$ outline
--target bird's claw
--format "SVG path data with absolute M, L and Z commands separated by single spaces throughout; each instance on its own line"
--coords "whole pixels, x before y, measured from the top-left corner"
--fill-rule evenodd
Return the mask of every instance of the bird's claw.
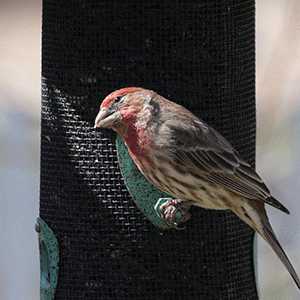
M 178 230 L 182 230 L 186 228 L 179 225 L 189 220 L 191 216 L 189 212 L 190 205 L 187 204 L 187 201 L 179 200 L 181 199 L 164 198 L 160 198 L 156 204 L 155 206 L 155 210 L 161 219 L 162 219 L 166 222 L 168 226 L 174 228 Z

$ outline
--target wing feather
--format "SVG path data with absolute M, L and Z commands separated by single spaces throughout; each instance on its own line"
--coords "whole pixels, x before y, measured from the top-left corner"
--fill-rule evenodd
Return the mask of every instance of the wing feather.
M 248 199 L 262 201 L 286 212 L 289 212 L 281 203 L 272 197 L 269 190 L 260 177 L 251 166 L 240 157 L 238 153 L 224 137 L 215 130 L 202 121 L 191 114 L 186 113 L 186 116 L 181 116 L 175 119 L 173 118 L 165 121 L 162 127 L 160 146 L 164 148 L 168 148 L 169 152 L 174 158 L 193 172 L 198 174 L 209 181 L 217 184 Z M 172 139 L 165 139 L 173 142 L 166 144 L 163 140 L 165 134 Z M 177 120 L 181 117 L 183 120 Z

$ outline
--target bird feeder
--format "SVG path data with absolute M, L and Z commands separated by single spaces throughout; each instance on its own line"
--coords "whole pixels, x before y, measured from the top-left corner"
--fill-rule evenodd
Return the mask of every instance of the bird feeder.
M 41 180 L 40 185 L 40 214 L 37 227 L 40 237 L 41 271 L 41 295 L 43 300 L 77 300 L 198 299 L 257 299 L 253 259 L 253 231 L 229 211 L 218 211 L 191 208 L 192 218 L 181 231 L 166 228 L 153 213 L 153 205 L 147 199 L 155 202 L 142 186 L 140 181 L 116 136 L 110 130 L 94 131 L 93 124 L 101 101 L 110 91 L 127 86 L 139 86 L 150 89 L 185 106 L 221 132 L 240 153 L 243 158 L 254 165 L 255 154 L 255 0 L 227 1 L 112 1 L 80 0 L 65 1 L 43 0 L 42 62 Z M 140 192 L 132 192 L 136 187 Z

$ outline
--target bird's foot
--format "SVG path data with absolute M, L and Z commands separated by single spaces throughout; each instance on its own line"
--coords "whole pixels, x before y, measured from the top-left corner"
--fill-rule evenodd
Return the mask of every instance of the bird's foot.
M 190 212 L 189 211 L 191 205 L 189 201 L 179 199 L 165 198 L 160 198 L 156 204 L 155 205 L 155 210 L 159 216 L 161 218 L 171 227 L 180 230 L 185 228 L 178 225 L 185 222 L 189 220 L 191 216 Z

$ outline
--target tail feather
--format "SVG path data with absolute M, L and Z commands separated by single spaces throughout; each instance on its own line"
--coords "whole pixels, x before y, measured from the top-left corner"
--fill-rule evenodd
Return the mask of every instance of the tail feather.
M 260 233 L 262 236 L 269 244 L 278 256 L 281 261 L 285 266 L 297 285 L 298 289 L 300 289 L 300 280 L 295 270 L 285 252 L 278 241 L 274 233 L 268 220 L 266 220 L 261 232 Z
M 266 212 L 262 203 L 258 201 L 257 202 L 251 201 L 245 201 L 241 207 L 241 210 L 236 210 L 235 213 L 244 221 L 251 227 L 259 233 L 268 243 L 284 265 L 294 280 L 299 290 L 300 288 L 300 280 L 295 270 L 286 254 L 277 239 L 269 221 Z

